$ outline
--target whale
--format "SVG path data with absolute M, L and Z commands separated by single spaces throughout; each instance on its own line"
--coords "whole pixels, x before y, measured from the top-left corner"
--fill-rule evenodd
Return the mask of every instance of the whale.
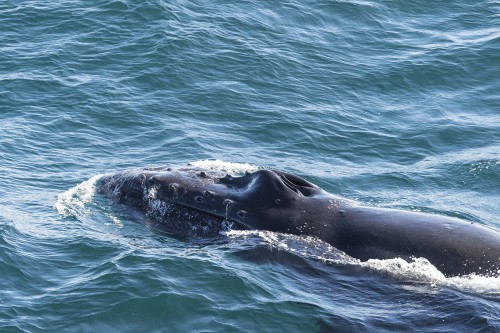
M 179 168 L 167 167 L 147 168 L 121 171 L 105 175 L 100 179 L 97 192 L 121 204 L 143 212 L 154 227 L 172 235 L 185 238 L 200 237 L 223 237 L 225 230 L 261 230 L 316 237 L 352 257 L 360 260 L 401 258 L 408 260 L 424 257 L 447 277 L 474 274 L 488 276 L 500 276 L 500 231 L 480 223 L 443 215 L 371 206 L 332 194 L 304 179 L 293 174 L 271 169 L 262 169 L 239 176 L 233 176 L 222 172 L 188 166 Z

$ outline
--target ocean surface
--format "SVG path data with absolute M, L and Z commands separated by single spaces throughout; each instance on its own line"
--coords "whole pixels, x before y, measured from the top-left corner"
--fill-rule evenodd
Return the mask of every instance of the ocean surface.
M 0 3 L 0 332 L 500 332 L 500 278 L 477 276 L 447 278 L 422 258 L 410 263 L 400 259 L 359 262 L 347 260 L 339 251 L 316 239 L 261 231 L 232 232 L 214 241 L 181 240 L 163 235 L 114 208 L 111 202 L 94 192 L 102 174 L 130 168 L 191 164 L 237 174 L 261 168 L 274 168 L 297 174 L 335 194 L 376 206 L 421 211 L 462 218 L 500 230 L 500 3 L 496 1 L 326 1 L 244 1 L 79 0 L 65 1 L 5 0 Z

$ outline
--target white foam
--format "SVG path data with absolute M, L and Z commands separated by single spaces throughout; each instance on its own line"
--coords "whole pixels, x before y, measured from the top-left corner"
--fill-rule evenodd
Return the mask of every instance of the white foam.
M 202 160 L 190 162 L 189 165 L 211 170 L 217 171 L 221 171 L 229 173 L 234 175 L 241 174 L 245 173 L 245 171 L 253 172 L 262 168 L 248 163 L 239 163 L 227 162 L 220 160 L 216 159 L 214 160 Z
M 500 277 L 495 277 L 481 276 L 473 274 L 467 276 L 461 277 L 453 277 L 446 279 L 446 284 L 452 287 L 459 289 L 466 290 L 474 292 L 483 294 L 500 295 Z
M 119 228 L 121 228 L 123 227 L 123 223 L 122 222 L 118 217 L 113 215 L 114 214 L 109 213 L 107 214 L 105 214 L 105 215 L 110 222 L 106 223 L 106 225 L 111 226 L 115 226 Z
M 57 200 L 53 207 L 54 207 L 59 214 L 66 216 L 76 216 L 80 215 L 84 209 L 85 204 L 90 203 L 96 191 L 96 182 L 104 175 L 99 174 L 73 187 L 62 193 L 57 196 Z
M 383 260 L 375 259 L 371 259 L 364 262 L 360 262 L 361 266 L 382 272 L 397 278 L 407 278 L 434 283 L 445 280 L 446 278 L 442 273 L 425 258 L 413 258 L 411 261 L 407 261 L 401 258 L 396 258 L 392 259 L 387 259 Z
M 360 266 L 371 269 L 398 279 L 427 283 L 432 286 L 448 287 L 464 291 L 482 294 L 500 295 L 500 276 L 483 276 L 474 274 L 452 277 L 447 277 L 425 258 L 414 258 L 408 261 L 400 258 L 382 260 L 376 259 L 371 259 L 364 262 L 359 262 Z

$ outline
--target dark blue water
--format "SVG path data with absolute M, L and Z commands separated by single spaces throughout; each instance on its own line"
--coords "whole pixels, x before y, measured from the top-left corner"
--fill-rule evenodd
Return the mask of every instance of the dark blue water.
M 101 173 L 146 166 L 194 164 L 238 174 L 250 168 L 271 167 L 296 173 L 336 194 L 379 206 L 424 211 L 467 219 L 500 230 L 500 19 L 500 4 L 496 1 L 317 1 L 261 2 L 96 0 L 55 2 L 6 0 L 0 6 L 0 332 L 82 331 L 103 332 L 240 332 L 498 332 L 500 328 L 500 279 L 477 276 L 447 278 L 424 260 L 408 263 L 398 259 L 359 263 L 318 240 L 265 232 L 230 232 L 225 239 L 212 242 L 182 241 L 162 235 L 111 207 L 109 201 L 95 195 L 94 186 Z

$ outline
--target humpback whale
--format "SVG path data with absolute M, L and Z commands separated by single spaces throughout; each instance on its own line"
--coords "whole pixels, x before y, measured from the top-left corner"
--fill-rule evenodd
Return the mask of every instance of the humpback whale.
M 358 260 L 402 258 L 407 259 L 424 257 L 446 276 L 474 274 L 496 276 L 500 275 L 500 231 L 469 221 L 453 217 L 402 210 L 367 206 L 358 202 L 334 195 L 298 176 L 276 170 L 264 169 L 238 176 L 225 175 L 219 172 L 192 167 L 180 168 L 150 168 L 123 171 L 103 176 L 98 186 L 98 192 L 114 199 L 118 202 L 145 212 L 148 218 L 155 226 L 173 235 L 184 237 L 215 237 L 230 229 L 251 230 L 256 229 L 317 237 Z

